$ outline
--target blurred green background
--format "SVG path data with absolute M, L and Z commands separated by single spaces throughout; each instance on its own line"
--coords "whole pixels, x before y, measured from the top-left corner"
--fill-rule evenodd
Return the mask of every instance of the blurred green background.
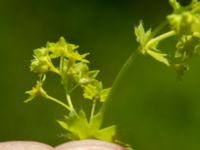
M 33 49 L 38 48 L 45 45 L 47 41 L 56 42 L 60 36 L 64 36 L 69 42 L 80 45 L 80 53 L 89 52 L 92 54 L 88 57 L 91 61 L 90 67 L 93 69 L 101 69 L 99 79 L 104 81 L 106 87 L 110 86 L 121 67 L 130 54 L 136 49 L 137 45 L 134 39 L 133 28 L 142 19 L 147 27 L 154 27 L 162 21 L 171 10 L 167 0 L 142 0 L 138 1 L 134 0 L 125 0 L 121 1 L 111 0 L 59 0 L 55 1 L 47 0 L 1 0 L 0 3 L 0 62 L 1 66 L 0 81 L 1 84 L 0 88 L 0 141 L 15 140 L 33 140 L 43 142 L 52 145 L 56 145 L 64 142 L 63 131 L 56 123 L 56 119 L 61 119 L 65 112 L 62 108 L 42 99 L 38 99 L 28 104 L 24 104 L 23 101 L 26 97 L 24 91 L 29 90 L 35 82 L 36 76 L 29 72 L 29 65 Z M 131 144 L 136 150 L 195 150 L 200 149 L 200 102 L 199 87 L 200 83 L 199 76 L 200 73 L 199 68 L 200 62 L 197 57 L 190 61 L 190 71 L 186 73 L 181 82 L 177 80 L 176 73 L 162 65 L 147 57 L 138 57 L 134 63 L 129 69 L 120 83 L 113 96 L 113 100 L 108 109 L 106 116 L 106 124 L 116 123 L 119 127 L 119 137 L 124 141 Z M 49 86 L 52 95 L 58 95 L 62 92 L 57 87 L 56 80 L 52 75 Z M 164 43 L 163 49 L 171 49 L 169 43 Z

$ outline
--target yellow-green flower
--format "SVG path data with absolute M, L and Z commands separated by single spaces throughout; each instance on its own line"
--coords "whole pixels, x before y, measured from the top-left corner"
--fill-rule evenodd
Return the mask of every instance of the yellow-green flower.
M 101 82 L 97 80 L 93 81 L 93 82 L 82 86 L 84 91 L 83 96 L 85 98 L 91 100 L 99 100 L 101 102 L 105 102 L 110 91 L 110 88 L 107 88 L 103 89 L 103 85 L 102 82 Z
M 67 43 L 65 39 L 63 38 L 65 37 L 61 37 L 57 43 L 50 43 L 52 42 L 47 43 L 47 49 L 51 52 L 50 57 L 53 58 L 57 58 L 61 56 L 66 57 L 70 60 L 73 61 L 79 61 L 87 63 L 90 62 L 84 58 L 90 53 L 88 53 L 81 55 L 79 54 L 77 50 L 76 50 L 79 46 L 69 43 Z
M 30 68 L 31 70 L 32 71 L 36 73 L 40 73 L 43 74 L 49 71 L 51 71 L 59 74 L 59 72 L 56 68 L 51 61 L 49 54 L 49 52 L 47 48 L 41 47 L 43 48 L 41 48 L 34 50 L 34 58 L 31 62 Z
M 33 86 L 32 90 L 27 91 L 24 93 L 29 94 L 29 97 L 23 102 L 27 103 L 35 98 L 35 97 L 40 96 L 45 97 L 47 94 L 43 88 L 42 87 L 42 83 L 38 81 L 34 87 Z

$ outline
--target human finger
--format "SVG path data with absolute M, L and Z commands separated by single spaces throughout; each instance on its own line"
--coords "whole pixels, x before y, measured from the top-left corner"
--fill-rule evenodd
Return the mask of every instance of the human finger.
M 125 150 L 125 148 L 123 148 L 123 147 L 116 144 L 102 141 L 94 140 L 83 140 L 79 141 L 74 141 L 65 143 L 58 146 L 53 150 Z
M 9 141 L 7 142 L 0 142 L 0 150 L 52 150 L 54 149 L 50 146 L 49 145 L 37 142 L 29 141 Z

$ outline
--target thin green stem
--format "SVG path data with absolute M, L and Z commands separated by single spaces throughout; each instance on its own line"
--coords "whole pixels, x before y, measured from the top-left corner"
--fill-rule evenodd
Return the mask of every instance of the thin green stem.
M 50 56 L 48 59 L 49 61 L 48 65 L 50 66 L 50 70 L 55 73 L 59 75 L 60 75 L 60 73 L 59 69 L 56 68 L 51 60 Z
M 72 111 L 72 110 L 69 106 L 57 99 L 51 96 L 47 95 L 44 97 L 62 106 L 68 110 L 68 111 Z
M 66 86 L 65 83 L 66 85 L 65 81 L 66 83 L 65 78 L 64 73 L 65 75 L 64 70 L 64 56 L 61 56 L 60 59 L 60 67 L 59 65 L 60 73 L 61 77 L 64 88 L 66 88 Z
M 67 102 L 69 106 L 72 111 L 75 111 L 74 107 L 72 103 L 70 94 L 66 94 L 66 96 Z
M 106 108 L 106 107 L 111 100 L 112 100 L 112 96 L 121 80 L 123 76 L 128 69 L 131 65 L 135 59 L 138 54 L 141 52 L 139 52 L 140 46 L 137 50 L 132 53 L 126 61 L 117 75 L 114 81 L 110 92 L 107 99 L 103 104 L 100 110 L 100 112 L 104 113 Z
M 60 61 L 60 67 L 61 77 L 63 84 L 66 95 L 66 99 L 68 104 L 68 106 L 70 109 L 70 110 L 75 112 L 75 110 L 72 103 L 70 94 L 68 90 L 67 81 L 67 76 L 66 75 L 68 70 L 65 70 L 64 65 L 65 65 L 64 62 L 64 56 L 61 56 Z
M 40 74 L 39 77 L 39 81 L 42 85 L 45 81 L 46 79 L 46 74 Z
M 167 32 L 158 36 L 154 38 L 153 38 L 150 40 L 149 41 L 146 45 L 145 47 L 148 47 L 146 48 L 150 47 L 155 44 L 165 39 L 173 36 L 176 35 L 176 32 L 172 30 L 172 31 Z
M 60 74 L 62 82 L 62 83 L 64 87 L 65 92 L 69 91 L 68 90 L 67 84 L 66 73 L 67 72 L 64 67 L 65 67 L 64 64 L 65 66 L 64 61 L 64 56 L 61 56 L 60 59 L 60 67 L 59 65 L 60 70 Z
M 121 80 L 123 76 L 128 69 L 132 64 L 137 56 L 140 52 L 141 46 L 139 46 L 136 51 L 133 52 L 126 61 L 117 75 L 114 81 L 109 95 L 108 96 L 107 100 L 104 102 L 100 110 L 100 112 L 104 113 L 108 104 L 109 104 L 112 99 L 112 96 Z M 156 42 L 169 37 L 175 35 L 175 32 L 173 31 L 171 31 L 157 37 L 153 38 L 156 34 L 162 30 L 167 24 L 167 21 L 162 22 L 152 33 L 151 36 L 153 39 L 151 40 L 147 43 L 149 47 L 152 43 L 153 44 Z
M 63 73 L 63 68 L 64 64 L 63 66 L 64 62 L 64 56 L 61 56 L 60 59 L 60 66 L 59 67 L 61 72 Z
M 91 111 L 90 117 L 90 121 L 93 117 L 95 112 L 96 103 L 96 100 L 93 100 Z
M 151 33 L 151 38 L 155 37 L 157 34 L 167 26 L 168 22 L 169 21 L 165 20 L 157 26 Z
M 79 88 L 79 84 L 78 83 L 76 84 L 69 90 L 69 94 L 73 92 L 78 86 Z

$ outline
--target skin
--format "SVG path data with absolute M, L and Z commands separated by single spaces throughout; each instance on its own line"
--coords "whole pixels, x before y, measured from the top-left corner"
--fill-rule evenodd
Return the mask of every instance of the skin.
M 0 142 L 0 150 L 124 150 L 126 149 L 116 144 L 106 142 L 95 140 L 81 140 L 83 141 L 78 141 L 68 142 L 60 145 L 54 148 L 46 144 L 41 143 L 37 142 L 27 141 L 18 141 L 4 142 Z
M 42 143 L 29 141 L 10 141 L 8 142 L 4 142 L 0 143 L 0 150 L 52 150 L 54 149 L 50 146 Z

